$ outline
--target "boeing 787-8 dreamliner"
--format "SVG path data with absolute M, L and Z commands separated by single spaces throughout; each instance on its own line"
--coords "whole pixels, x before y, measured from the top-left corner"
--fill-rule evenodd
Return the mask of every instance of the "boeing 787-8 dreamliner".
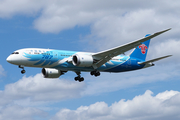
M 66 51 L 64 50 L 45 49 L 37 48 L 28 48 L 17 50 L 10 55 L 8 56 L 7 61 L 12 64 L 17 65 L 22 69 L 21 73 L 24 74 L 25 72 L 24 67 L 37 67 L 42 68 L 42 73 L 45 78 L 57 78 L 64 74 L 68 71 L 74 71 L 77 75 L 78 76 L 73 79 L 80 82 L 85 80 L 82 76 L 81 78 L 81 72 L 90 72 L 90 74 L 96 76 L 100 76 L 100 72 L 122 72 L 136 70 L 149 67 L 154 65 L 153 62 L 165 58 L 172 56 L 170 55 L 169 55 L 150 60 L 146 61 L 146 57 L 147 53 L 149 47 L 150 39 L 155 37 L 165 32 L 171 30 L 169 29 L 155 33 L 151 35 L 149 34 L 147 35 L 143 38 L 123 45 L 107 50 L 95 53 L 87 52 Z M 130 55 L 126 56 L 122 54 L 132 49 L 134 48 Z

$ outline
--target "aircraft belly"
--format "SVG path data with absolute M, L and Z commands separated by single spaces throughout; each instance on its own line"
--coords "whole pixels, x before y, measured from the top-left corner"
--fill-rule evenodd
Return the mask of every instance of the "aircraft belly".
M 144 67 L 144 65 L 138 65 L 136 61 L 129 60 L 124 63 L 112 68 L 105 70 L 107 72 L 122 72 L 134 70 L 140 69 Z

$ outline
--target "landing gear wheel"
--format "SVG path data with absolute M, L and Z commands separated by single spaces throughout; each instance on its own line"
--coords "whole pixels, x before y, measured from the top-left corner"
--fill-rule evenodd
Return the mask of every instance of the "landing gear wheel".
M 84 78 L 79 76 L 74 78 L 76 80 L 74 81 L 79 81 L 80 82 L 84 81 Z
M 84 79 L 85 78 L 81 77 L 80 73 L 81 74 L 80 72 L 76 72 L 76 73 L 78 76 L 74 78 L 75 81 L 79 81 L 80 82 L 84 81 Z
M 23 74 L 27 71 L 24 70 L 22 70 L 21 73 Z
M 74 80 L 77 81 L 79 80 L 79 77 L 75 77 Z
M 95 77 L 100 76 L 100 72 L 96 72 L 95 75 Z
M 95 75 L 96 71 L 91 71 L 90 73 L 91 75 Z
M 100 72 L 98 71 L 91 71 L 90 74 L 96 76 L 94 77 L 100 76 Z
M 85 81 L 84 80 L 84 78 L 82 76 L 79 80 L 79 82 Z
M 24 69 L 25 68 L 21 65 L 19 65 L 19 68 L 23 69 L 22 71 L 21 72 L 23 75 L 26 71 Z

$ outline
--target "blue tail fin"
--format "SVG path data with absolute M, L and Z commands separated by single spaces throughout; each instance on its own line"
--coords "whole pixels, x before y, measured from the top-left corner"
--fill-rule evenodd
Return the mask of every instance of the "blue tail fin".
M 137 58 L 142 60 L 145 61 L 149 46 L 150 40 L 151 39 L 148 40 L 144 42 L 135 49 L 134 50 L 130 55 L 130 57 Z M 151 34 L 147 34 L 145 37 L 149 36 Z

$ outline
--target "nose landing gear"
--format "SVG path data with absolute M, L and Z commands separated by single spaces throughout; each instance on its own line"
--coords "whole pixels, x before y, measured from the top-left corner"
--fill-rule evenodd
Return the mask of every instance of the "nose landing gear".
M 22 71 L 21 72 L 23 75 L 26 71 L 24 69 L 25 68 L 21 65 L 19 65 L 19 68 L 23 69 Z
M 23 74 L 27 71 L 24 70 L 22 70 L 21 73 Z

